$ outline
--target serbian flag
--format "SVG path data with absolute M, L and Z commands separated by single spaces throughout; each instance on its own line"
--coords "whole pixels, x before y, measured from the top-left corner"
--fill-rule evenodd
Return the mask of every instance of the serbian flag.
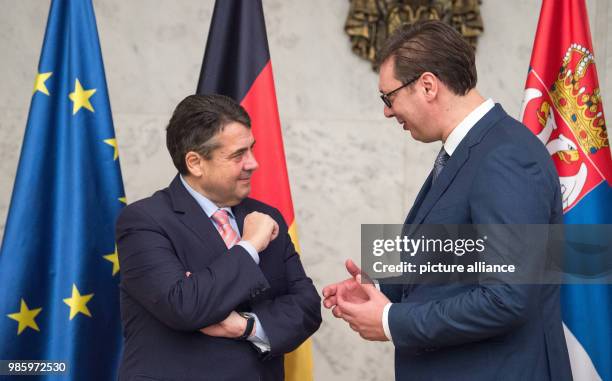
M 593 50 L 587 14 L 584 0 L 543 0 L 538 26 L 535 39 L 520 117 L 522 121 L 546 146 L 556 165 L 561 185 L 565 224 L 612 224 L 612 162 Z M 561 293 L 562 313 L 574 380 L 612 380 L 612 284 L 573 284 L 562 285 Z
M 252 131 L 257 144 L 254 149 L 260 166 L 253 176 L 250 196 L 275 207 L 281 212 L 289 227 L 289 233 L 297 251 L 300 251 L 285 159 L 271 63 L 262 4 L 261 0 L 216 0 L 197 91 L 198 95 L 214 93 L 226 95 L 238 101 L 247 111 L 251 117 Z M 313 380 L 312 348 L 310 338 L 293 352 L 285 356 L 285 380 L 298 381 Z

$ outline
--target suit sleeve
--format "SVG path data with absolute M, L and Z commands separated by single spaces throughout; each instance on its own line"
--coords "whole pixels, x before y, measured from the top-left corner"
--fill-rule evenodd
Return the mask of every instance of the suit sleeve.
M 403 289 L 402 284 L 396 284 L 380 282 L 379 284 L 380 290 L 392 303 L 397 303 L 401 301 L 402 293 Z
M 281 355 L 290 352 L 295 349 L 318 329 L 321 323 L 321 300 L 310 278 L 306 276 L 298 254 L 295 249 L 288 232 L 287 226 L 279 212 L 275 212 L 274 218 L 279 224 L 280 231 L 277 239 L 281 239 L 280 253 L 263 252 L 262 256 L 279 254 L 283 256 L 284 274 L 286 278 L 287 292 L 282 295 L 278 295 L 272 299 L 262 300 L 251 305 L 253 312 L 258 316 L 270 342 L 271 349 L 269 356 Z
M 176 330 L 193 331 L 221 321 L 239 304 L 248 300 L 256 290 L 268 287 L 268 283 L 259 268 L 243 247 L 237 245 L 230 249 L 229 255 L 222 255 L 205 269 L 186 277 L 186 270 L 176 254 L 173 243 L 154 219 L 136 205 L 132 205 L 125 208 L 118 220 L 116 230 L 119 258 L 121 269 L 121 288 L 164 324 Z
M 464 292 L 448 298 L 420 303 L 397 303 L 392 305 L 389 312 L 389 324 L 395 346 L 409 350 L 431 349 L 477 341 L 505 333 L 526 321 L 530 310 L 534 309 L 538 296 L 538 287 L 510 281 L 502 275 L 497 279 L 488 273 L 486 282 L 479 281 L 477 285 L 467 286 Z M 514 263 L 519 267 L 537 271 L 542 269 L 545 255 L 527 251 L 524 237 L 511 237 L 525 228 L 516 224 L 548 224 L 554 208 L 556 190 L 545 172 L 544 164 L 531 156 L 519 147 L 506 145 L 490 153 L 485 159 L 474 181 L 469 204 L 473 224 L 511 224 L 501 234 L 511 234 L 503 237 L 490 237 L 485 255 L 502 253 L 511 257 L 501 258 L 505 263 Z M 510 254 L 497 248 L 495 238 L 510 238 L 516 244 Z

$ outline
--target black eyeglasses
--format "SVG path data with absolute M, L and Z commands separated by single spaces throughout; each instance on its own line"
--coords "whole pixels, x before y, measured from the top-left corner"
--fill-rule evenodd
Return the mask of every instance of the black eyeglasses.
M 384 93 L 380 95 L 380 97 L 384 103 L 388 108 L 392 108 L 392 103 L 389 97 L 391 96 L 403 88 L 408 86 L 418 79 L 421 75 L 423 73 L 421 73 L 399 87 L 387 93 Z

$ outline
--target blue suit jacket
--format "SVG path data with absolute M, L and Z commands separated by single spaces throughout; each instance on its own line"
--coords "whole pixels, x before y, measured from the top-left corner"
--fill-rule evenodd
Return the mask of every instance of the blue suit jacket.
M 305 273 L 287 231 L 287 226 L 278 210 L 252 199 L 246 199 L 232 209 L 241 233 L 245 216 L 252 211 L 266 213 L 275 219 L 280 228 L 279 236 L 260 254 L 260 265 L 256 264 L 245 249 L 237 245 L 228 250 L 213 224 L 184 187 L 177 176 L 169 186 L 150 197 L 132 204 L 124 209 L 117 222 L 116 232 L 121 272 L 120 295 L 124 340 L 124 349 L 118 377 L 123 380 L 278 380 L 284 379 L 283 354 L 293 350 L 319 328 L 321 322 L 320 299 L 311 281 Z M 250 342 L 206 336 L 199 329 L 221 321 L 233 310 L 256 312 L 270 342 L 272 351 L 262 357 Z M 187 270 L 193 273 L 188 279 L 184 274 Z
M 389 325 L 396 351 L 395 364 L 396 380 L 571 380 L 571 374 L 560 314 L 559 285 L 472 284 L 420 285 L 398 285 L 382 284 L 381 289 L 394 303 L 389 312 Z M 562 206 L 558 176 L 548 152 L 539 140 L 525 126 L 508 116 L 497 103 L 469 132 L 459 145 L 432 187 L 431 174 L 423 186 L 406 220 L 405 224 L 553 224 L 562 223 Z

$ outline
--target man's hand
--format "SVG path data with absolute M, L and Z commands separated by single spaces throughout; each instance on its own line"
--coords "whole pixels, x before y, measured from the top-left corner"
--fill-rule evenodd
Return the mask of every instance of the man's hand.
M 345 262 L 346 269 L 352 277 L 343 281 L 326 286 L 323 290 L 324 301 L 323 302 L 324 307 L 332 310 L 333 315 L 338 318 L 342 318 L 342 313 L 341 308 L 338 307 L 338 299 L 341 295 L 344 300 L 356 304 L 363 303 L 369 300 L 367 293 L 362 289 L 355 279 L 355 277 L 361 273 L 360 268 L 350 259 Z
M 245 217 L 243 231 L 242 239 L 251 243 L 258 253 L 260 253 L 267 248 L 268 244 L 278 236 L 279 232 L 279 226 L 273 218 L 263 213 L 257 212 L 251 212 Z
M 382 318 L 384 307 L 391 301 L 372 284 L 362 284 L 360 273 L 354 278 L 359 289 L 368 296 L 368 300 L 360 303 L 355 303 L 348 300 L 343 297 L 343 293 L 339 294 L 337 299 L 338 307 L 341 312 L 341 316 L 350 326 L 355 331 L 359 333 L 362 338 L 373 341 L 388 341 L 383 329 Z
M 244 332 L 247 324 L 247 320 L 236 312 L 232 311 L 227 318 L 220 322 L 201 329 L 199 330 L 204 334 L 210 336 L 228 338 L 237 338 L 241 336 Z M 255 326 L 251 334 L 251 336 L 255 333 Z
M 236 312 L 232 311 L 223 321 L 200 329 L 200 332 L 209 336 L 229 338 L 236 338 L 241 336 L 246 329 L 247 324 L 247 320 Z M 188 271 L 185 274 L 188 279 L 193 274 Z M 250 336 L 255 335 L 256 327 L 254 326 Z

